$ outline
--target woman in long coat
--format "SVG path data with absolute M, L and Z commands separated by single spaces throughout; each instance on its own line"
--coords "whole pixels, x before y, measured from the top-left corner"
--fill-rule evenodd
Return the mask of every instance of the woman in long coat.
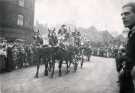
M 13 55 L 13 50 L 12 52 L 13 48 L 13 45 L 9 45 L 7 48 L 7 56 L 6 69 L 8 71 L 12 71 L 14 68 Z

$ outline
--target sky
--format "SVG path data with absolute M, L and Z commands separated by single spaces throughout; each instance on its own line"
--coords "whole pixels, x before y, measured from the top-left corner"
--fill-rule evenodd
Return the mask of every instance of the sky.
M 36 0 L 35 7 L 35 22 L 37 21 L 42 24 L 54 25 L 59 24 L 64 24 L 62 23 L 77 25 L 75 26 L 87 28 L 91 26 L 95 26 L 98 30 L 107 30 L 111 32 L 113 34 L 117 33 L 121 33 L 123 30 L 124 29 L 120 14 L 121 12 L 121 6 L 127 2 L 131 1 L 135 1 L 135 0 Z

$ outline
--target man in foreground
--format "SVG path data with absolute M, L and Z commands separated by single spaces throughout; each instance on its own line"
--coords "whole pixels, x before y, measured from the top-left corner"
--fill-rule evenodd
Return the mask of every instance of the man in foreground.
M 134 89 L 133 78 L 131 74 L 131 72 L 135 64 L 135 2 L 133 2 L 125 4 L 122 8 L 122 12 L 121 14 L 124 26 L 130 29 L 129 33 L 128 34 L 128 39 L 126 51 L 126 57 L 127 55 L 126 64 L 124 69 L 120 74 L 120 93 L 135 93 Z

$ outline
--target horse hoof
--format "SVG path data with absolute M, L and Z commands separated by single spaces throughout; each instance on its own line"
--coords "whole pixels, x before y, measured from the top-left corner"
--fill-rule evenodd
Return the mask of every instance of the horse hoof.
M 36 76 L 35 74 L 34 78 L 38 78 L 37 74 Z
M 48 73 L 45 73 L 44 76 L 48 76 Z

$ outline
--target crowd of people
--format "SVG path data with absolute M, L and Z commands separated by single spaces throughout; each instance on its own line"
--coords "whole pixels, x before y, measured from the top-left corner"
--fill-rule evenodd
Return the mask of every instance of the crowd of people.
M 119 52 L 119 48 L 117 47 L 111 47 L 113 48 L 109 47 L 107 48 L 93 48 L 92 51 L 92 55 L 97 56 L 111 58 L 115 58 L 117 56 Z
M 33 55 L 32 49 L 32 45 L 30 44 L 26 44 L 22 42 L 11 42 L 9 43 L 5 42 L 1 42 L 0 49 L 0 71 L 11 71 L 15 69 L 17 69 L 31 65 L 33 65 L 33 58 L 35 58 L 31 55 Z

